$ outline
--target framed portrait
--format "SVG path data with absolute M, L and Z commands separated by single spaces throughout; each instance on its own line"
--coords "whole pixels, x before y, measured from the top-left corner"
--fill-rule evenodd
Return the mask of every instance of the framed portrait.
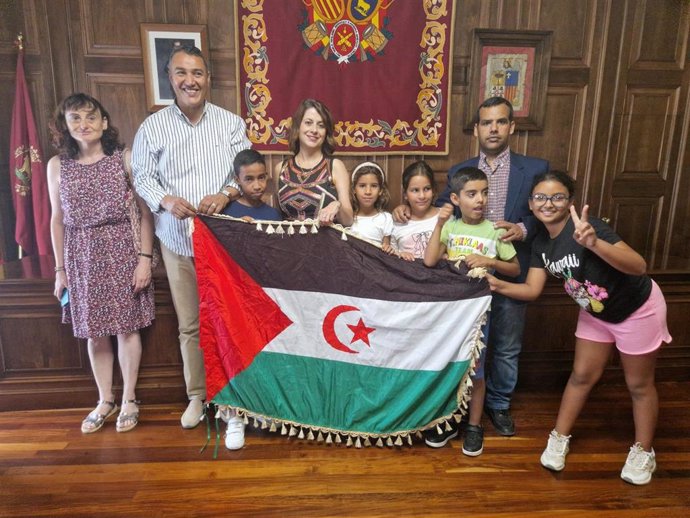
M 551 52 L 552 31 L 522 31 L 474 29 L 473 34 L 465 124 L 466 129 L 473 129 L 476 108 L 487 98 L 498 96 L 508 99 L 514 107 L 514 118 L 517 130 L 539 130 L 543 127 Z
M 207 30 L 205 25 L 161 24 L 151 24 L 145 23 L 140 25 L 144 70 L 144 75 L 148 109 L 152 112 L 174 103 L 174 94 L 165 69 L 170 53 L 175 46 L 188 45 L 193 45 L 200 49 L 203 55 L 209 60 L 208 49 Z

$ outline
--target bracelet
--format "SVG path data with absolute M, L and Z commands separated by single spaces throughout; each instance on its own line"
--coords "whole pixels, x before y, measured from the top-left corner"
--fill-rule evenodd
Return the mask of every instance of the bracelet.
M 56 266 L 54 269 L 54 270 L 56 273 L 61 271 L 65 271 L 65 267 L 63 266 Z
M 227 198 L 230 199 L 230 194 L 224 189 L 218 192 L 220 193 L 217 194 L 221 194 L 223 195 Z
M 153 259 L 153 255 L 151 254 L 147 254 L 139 251 L 138 256 L 145 257 L 151 259 Z

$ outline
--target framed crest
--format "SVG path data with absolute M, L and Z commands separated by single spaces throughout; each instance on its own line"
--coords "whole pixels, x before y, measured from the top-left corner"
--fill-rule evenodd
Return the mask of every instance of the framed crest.
M 476 109 L 485 99 L 496 96 L 503 97 L 510 101 L 514 109 L 514 118 L 517 130 L 539 130 L 543 127 L 551 52 L 552 31 L 523 31 L 474 29 L 469 78 L 469 93 L 467 97 L 465 129 L 473 129 Z
M 200 49 L 207 61 L 209 60 L 208 49 L 207 30 L 205 25 L 150 24 L 145 23 L 140 25 L 144 70 L 144 75 L 148 110 L 153 112 L 174 103 L 174 94 L 165 69 L 170 53 L 174 47 L 184 45 L 193 45 Z

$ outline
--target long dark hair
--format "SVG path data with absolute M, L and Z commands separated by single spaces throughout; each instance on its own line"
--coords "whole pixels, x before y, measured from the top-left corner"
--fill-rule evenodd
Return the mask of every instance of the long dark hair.
M 79 155 L 79 148 L 77 143 L 70 134 L 66 121 L 66 112 L 84 109 L 96 111 L 108 121 L 108 127 L 103 132 L 101 143 L 105 154 L 110 156 L 117 150 L 122 150 L 124 146 L 119 139 L 119 132 L 112 122 L 109 114 L 98 100 L 84 93 L 74 93 L 67 97 L 59 104 L 49 125 L 54 147 L 62 154 L 74 159 Z
M 327 106 L 320 101 L 313 99 L 306 99 L 301 102 L 292 118 L 288 140 L 289 148 L 294 155 L 297 155 L 300 149 L 299 136 L 299 130 L 306 111 L 310 108 L 314 108 L 322 118 L 326 131 L 325 139 L 322 145 L 322 151 L 325 156 L 330 157 L 335 152 L 334 123 L 331 113 Z

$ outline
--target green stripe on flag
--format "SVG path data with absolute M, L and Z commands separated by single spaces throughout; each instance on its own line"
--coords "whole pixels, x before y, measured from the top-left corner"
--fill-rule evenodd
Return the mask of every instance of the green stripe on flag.
M 250 366 L 232 379 L 213 399 L 214 403 L 244 409 L 250 413 L 314 427 L 368 434 L 388 434 L 418 429 L 434 420 L 451 413 L 458 407 L 458 385 L 469 367 L 469 361 L 451 363 L 441 371 L 428 371 L 393 369 L 268 352 L 261 352 Z

